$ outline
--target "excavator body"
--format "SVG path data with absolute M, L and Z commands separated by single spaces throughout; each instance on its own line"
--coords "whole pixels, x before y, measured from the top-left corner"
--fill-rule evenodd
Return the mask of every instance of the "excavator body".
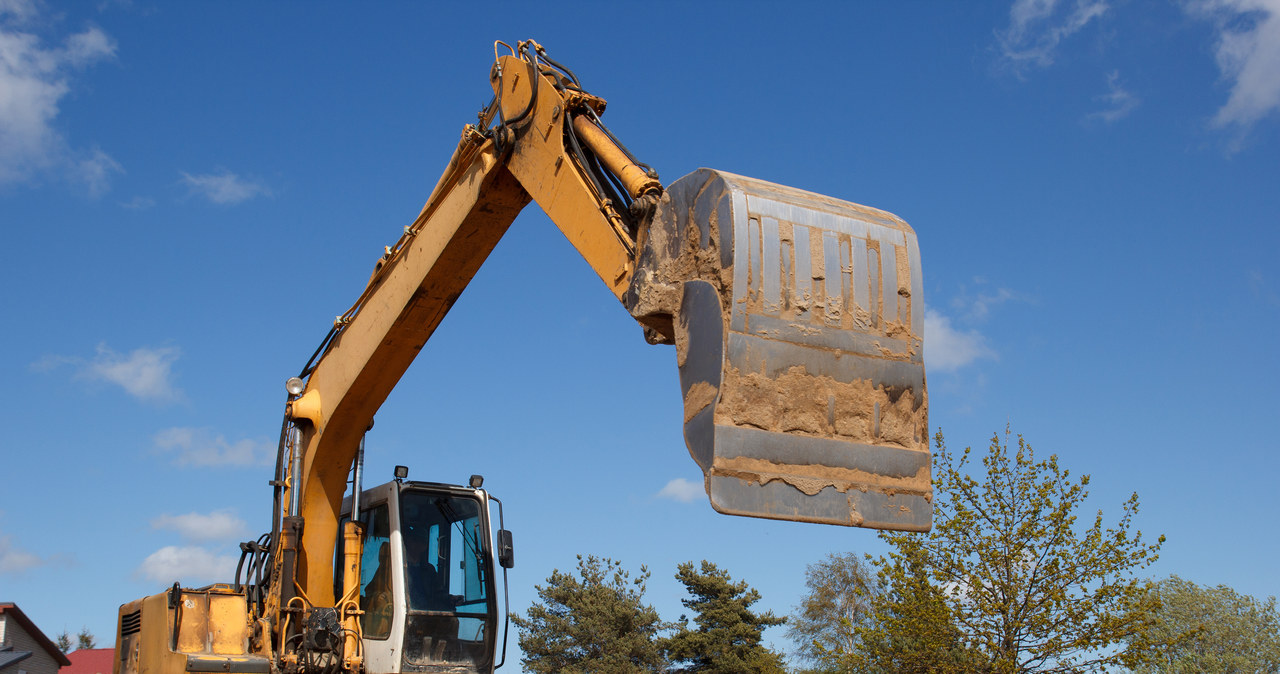
M 467 487 L 397 480 L 370 491 L 362 488 L 363 440 L 381 406 L 524 206 L 536 201 L 638 323 L 649 343 L 674 345 L 683 402 L 684 437 L 714 508 L 721 513 L 794 521 L 913 531 L 930 528 L 931 500 L 920 253 L 911 227 L 885 211 L 721 171 L 701 169 L 667 185 L 620 144 L 599 119 L 607 105 L 531 40 L 496 56 L 488 78 L 495 96 L 476 124 L 465 125 L 456 150 L 418 216 L 378 260 L 366 286 L 297 375 L 289 380 L 274 479 L 270 533 L 244 544 L 234 584 L 171 590 L 121 606 L 114 674 L 391 674 L 401 672 L 491 673 L 500 663 L 496 571 L 512 566 L 512 534 L 490 523 L 488 495 L 475 475 Z

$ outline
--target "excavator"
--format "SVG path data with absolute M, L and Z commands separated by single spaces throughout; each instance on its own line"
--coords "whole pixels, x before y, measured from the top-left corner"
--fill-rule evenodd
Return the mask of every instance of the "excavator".
M 500 637 L 497 572 L 514 566 L 513 535 L 502 525 L 502 503 L 486 491 L 478 474 L 463 485 L 408 480 L 407 468 L 397 466 L 394 481 L 367 490 L 362 485 L 364 438 L 379 408 L 521 210 L 535 200 L 643 330 L 646 342 L 675 346 L 687 449 L 701 470 L 711 506 L 722 514 L 905 531 L 928 531 L 932 517 L 923 344 L 922 277 L 916 235 L 904 221 L 885 211 L 718 170 L 700 169 L 666 185 L 602 124 L 606 101 L 584 89 L 577 76 L 531 40 L 496 44 L 489 78 L 494 97 L 475 123 L 464 125 L 458 146 L 416 219 L 381 256 L 363 292 L 332 328 L 297 377 L 290 378 L 274 478 L 270 533 L 244 544 L 234 582 L 170 590 L 121 605 L 113 674 L 386 674 L 402 672 L 491 672 L 505 662 L 505 627 Z

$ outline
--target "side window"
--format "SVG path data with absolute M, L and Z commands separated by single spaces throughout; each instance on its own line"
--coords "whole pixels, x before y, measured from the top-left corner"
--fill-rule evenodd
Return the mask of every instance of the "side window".
M 460 605 L 486 601 L 486 580 L 483 576 L 483 557 L 480 552 L 482 536 L 479 517 L 478 514 L 455 523 L 455 534 L 452 540 L 453 549 L 451 558 L 457 561 L 458 566 L 457 573 L 451 575 L 450 592 L 461 597 Z
M 364 541 L 361 561 L 360 606 L 364 613 L 361 618 L 363 637 L 373 639 L 386 639 L 390 635 L 393 613 L 391 580 L 392 576 L 390 533 L 387 504 L 383 503 L 362 511 L 361 521 L 364 526 Z

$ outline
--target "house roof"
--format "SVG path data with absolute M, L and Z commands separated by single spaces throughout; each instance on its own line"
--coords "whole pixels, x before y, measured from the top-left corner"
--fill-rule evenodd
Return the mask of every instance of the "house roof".
M 12 664 L 28 658 L 32 653 L 29 651 L 15 651 L 12 646 L 2 646 L 0 649 L 0 669 Z
M 114 662 L 114 648 L 102 648 L 98 649 L 80 649 L 67 654 L 71 664 L 63 667 L 59 670 L 59 674 L 111 674 Z
M 14 603 L 0 602 L 0 616 L 11 618 L 27 632 L 59 665 L 64 667 L 70 664 L 70 660 L 58 648 Z

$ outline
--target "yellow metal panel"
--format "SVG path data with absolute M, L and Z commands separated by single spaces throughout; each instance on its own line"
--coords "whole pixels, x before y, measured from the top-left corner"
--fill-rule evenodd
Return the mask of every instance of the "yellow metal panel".
M 117 632 L 112 672 L 116 674 L 138 674 L 138 655 L 141 638 L 141 618 L 143 605 L 145 600 L 140 599 L 125 604 L 120 607 L 118 614 Z M 129 622 L 132 626 L 136 626 L 136 631 L 131 630 L 129 634 L 124 634 L 120 627 L 124 625 L 126 616 L 129 616 Z
M 183 591 L 180 603 L 179 632 L 177 641 L 178 651 L 185 653 L 198 653 L 206 651 L 209 628 L 208 596 L 203 593 L 195 593 Z
M 163 592 L 145 598 L 137 602 L 142 609 L 140 631 L 133 635 L 133 647 L 130 653 L 126 653 L 125 671 L 129 674 L 179 674 L 185 671 L 185 655 L 171 651 L 171 632 L 173 625 L 173 613 L 168 607 L 168 592 Z
M 211 594 L 209 598 L 209 611 L 210 641 L 212 653 L 219 655 L 241 655 L 246 653 L 248 622 L 247 607 L 244 596 L 237 594 Z

